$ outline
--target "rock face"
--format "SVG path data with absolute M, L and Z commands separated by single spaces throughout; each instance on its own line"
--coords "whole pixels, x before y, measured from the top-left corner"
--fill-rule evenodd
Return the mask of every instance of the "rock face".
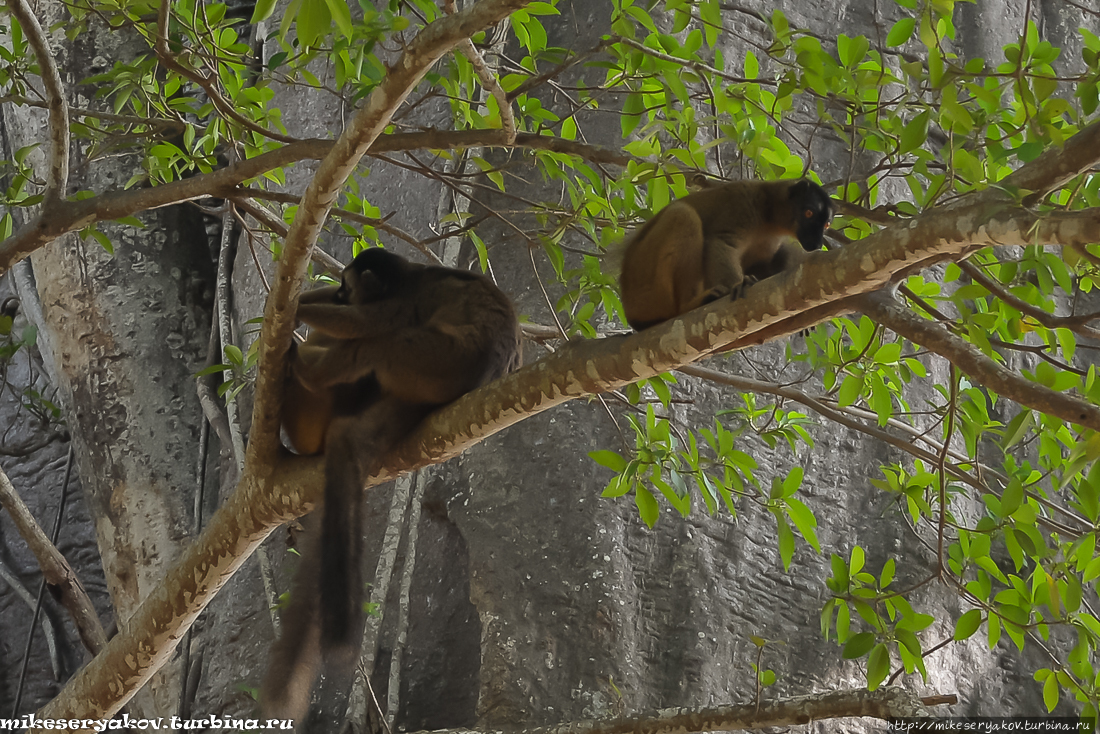
M 780 477 L 797 464 L 806 471 L 801 496 L 817 515 L 824 556 L 799 543 L 790 573 L 781 568 L 772 516 L 746 506 L 736 520 L 697 509 L 688 520 L 666 510 L 654 531 L 644 527 L 631 501 L 599 498 L 610 475 L 585 456 L 593 448 L 621 448 L 621 438 L 603 406 L 577 401 L 519 423 L 444 465 L 420 472 L 416 553 L 405 540 L 398 550 L 398 568 L 415 557 L 415 569 L 403 600 L 399 572 L 390 584 L 373 687 L 383 702 L 399 635 L 407 639 L 400 661 L 399 727 L 408 730 L 474 725 L 518 727 L 670 707 L 752 701 L 755 691 L 753 663 L 777 671 L 776 696 L 862 685 L 864 673 L 821 636 L 819 619 L 830 550 L 845 556 L 855 543 L 866 548 L 869 568 L 877 569 L 889 554 L 926 557 L 892 503 L 868 483 L 891 450 L 830 423 L 813 429 L 817 449 L 796 455 L 749 440 L 739 446 Z M 41 305 L 38 325 L 53 354 L 42 352 L 71 430 L 82 490 L 71 484 L 60 544 L 94 598 L 105 623 L 125 617 L 190 535 L 201 411 L 191 378 L 206 356 L 214 272 L 205 234 L 193 211 L 180 206 L 160 215 L 144 230 L 119 234 L 114 259 L 68 238 L 35 255 L 33 263 Z M 251 715 L 273 630 L 256 564 L 250 563 L 229 583 L 196 626 L 194 656 L 202 651 L 194 715 Z M 928 660 L 930 678 L 905 680 L 921 693 L 959 693 L 955 714 L 1040 714 L 1046 710 L 1031 675 L 1041 662 L 1003 646 L 992 654 L 973 640 L 946 647 Z M 18 427 L 2 437 L 3 468 L 45 527 L 52 524 L 68 444 L 59 429 L 44 430 L 18 405 L 21 387 L 49 390 L 41 369 L 24 360 L 6 372 L 11 389 L 0 394 L 0 424 Z M 363 196 L 414 234 L 427 237 L 441 192 L 433 182 L 379 162 L 361 183 Z M 957 47 L 991 57 L 1020 32 L 1020 3 L 982 0 L 961 10 Z M 8 583 L 0 586 L 0 717 L 12 709 L 31 610 Z M 545 300 L 531 278 L 525 245 L 502 228 L 491 241 L 497 279 L 531 321 L 550 323 Z M 792 26 L 873 36 L 893 23 L 874 2 L 823 1 L 787 10 Z M 340 110 L 326 97 L 305 100 L 293 87 L 278 90 L 284 121 L 294 135 L 323 137 L 340 126 Z M 580 2 L 564 9 L 551 43 L 580 49 L 592 46 L 608 27 L 607 8 Z M 260 314 L 265 290 L 244 247 L 236 256 L 233 294 L 238 327 Z M 732 399 L 720 389 L 682 379 L 675 417 L 699 424 Z M 20 712 L 34 710 L 58 692 L 40 636 L 33 646 Z M 5 516 L 0 516 L 0 561 L 36 595 L 37 567 Z M 47 601 L 48 623 L 57 630 L 61 676 L 71 674 L 83 655 L 65 615 Z M 162 716 L 176 713 L 180 665 L 173 662 L 141 705 Z M 389 511 L 389 488 L 372 493 L 367 578 L 372 578 Z M 1038 1 L 1051 43 L 1066 46 L 1080 18 L 1067 17 L 1070 6 Z M 69 68 L 91 68 L 96 58 L 126 53 L 102 33 L 87 47 L 67 48 L 63 62 Z M 4 108 L 5 154 L 28 143 L 40 123 Z M 958 613 L 957 599 L 932 586 L 918 602 L 938 612 Z M 277 583 L 285 590 L 291 567 L 278 532 L 267 546 L 278 564 Z M 738 35 L 763 40 L 764 28 L 751 15 L 731 12 Z M 321 696 L 320 730 L 340 714 L 344 701 L 330 690 Z M 753 351 L 753 364 L 783 364 L 782 344 Z M 424 106 L 422 124 L 446 124 L 442 110 Z M 947 624 L 929 631 L 926 647 L 953 634 Z M 121 160 L 111 175 L 124 182 L 134 161 Z M 613 120 L 596 134 L 614 143 L 618 122 Z M 732 33 L 726 58 L 738 58 L 740 43 Z M 394 621 L 402 603 L 408 609 L 407 630 Z M 286 188 L 300 192 L 304 173 L 298 170 Z M 732 356 L 731 368 L 749 370 L 745 356 Z M 770 641 L 760 653 L 750 635 Z M 543 353 L 528 344 L 527 363 Z M 850 721 L 845 731 L 874 730 Z

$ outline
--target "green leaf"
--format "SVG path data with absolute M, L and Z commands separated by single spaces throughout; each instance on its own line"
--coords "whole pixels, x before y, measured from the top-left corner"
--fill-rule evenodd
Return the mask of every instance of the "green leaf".
M 821 548 L 815 530 L 817 522 L 812 512 L 799 500 L 792 497 L 787 500 L 787 512 L 793 522 L 807 542 L 820 554 Z
M 106 234 L 98 230 L 93 229 L 88 233 L 108 254 L 113 255 L 114 253 L 114 246 L 113 244 Z
M 890 671 L 890 661 L 889 652 L 885 644 L 878 644 L 872 651 L 869 657 L 867 667 L 868 690 L 876 690 L 887 677 Z
M 41 145 L 41 143 L 36 143 L 19 148 L 13 155 L 14 161 L 19 164 L 23 164 L 26 158 L 30 153 Z
M 746 51 L 744 66 L 744 76 L 748 79 L 756 79 L 759 75 L 759 64 L 754 54 L 750 51 Z
M 820 617 L 821 631 L 822 636 L 827 640 L 829 639 L 829 634 L 832 624 L 832 612 L 838 603 L 836 599 L 830 599 L 823 607 Z
M 980 567 L 995 578 L 1007 585 L 1009 583 L 1006 577 L 997 566 L 995 562 L 988 556 L 975 558 L 974 562 Z
M 776 515 L 778 530 L 779 549 L 784 567 L 785 571 L 789 571 L 795 547 L 795 543 L 793 534 L 786 520 L 780 515 Z
M 704 31 L 707 44 L 712 47 L 716 44 L 717 40 L 718 34 L 723 28 L 721 7 L 718 0 L 705 0 L 698 6 L 700 17 L 704 24 Z
M 320 40 L 325 35 L 332 24 L 331 12 L 327 9 L 329 0 L 303 0 L 296 18 L 297 22 L 297 35 L 300 43 L 305 46 L 310 47 L 316 46 Z
M 922 652 L 922 647 L 918 639 L 914 633 L 909 630 L 900 628 L 895 630 L 895 636 L 898 642 L 906 648 L 911 653 L 915 656 L 920 656 Z
M 599 450 L 590 452 L 588 456 L 597 463 L 618 473 L 622 473 L 626 469 L 627 465 L 626 459 L 617 453 L 609 450 Z
M 1006 451 L 1020 441 L 1026 436 L 1030 435 L 1034 425 L 1034 412 L 1029 410 L 1024 410 L 1010 421 L 1009 425 L 1005 429 L 1002 441 L 1002 449 Z
M 1100 556 L 1097 556 L 1087 563 L 1083 572 L 1081 579 L 1083 582 L 1087 583 L 1100 576 Z
M 863 548 L 856 544 L 852 549 L 850 555 L 849 572 L 852 576 L 856 574 L 864 567 L 865 561 L 865 554 Z
M 879 364 L 895 364 L 900 360 L 902 346 L 900 342 L 890 342 L 882 345 L 875 353 L 874 361 Z
M 904 127 L 901 136 L 898 154 L 903 155 L 912 151 L 923 145 L 927 138 L 930 116 L 930 112 L 926 110 L 918 115 Z
M 876 638 L 874 634 L 869 632 L 863 632 L 852 636 L 845 645 L 842 651 L 842 657 L 845 659 L 856 659 L 864 656 L 874 648 L 876 643 Z
M 641 519 L 645 522 L 648 527 L 653 528 L 659 518 L 659 506 L 654 496 L 648 489 L 641 485 L 637 485 L 635 493 L 635 501 L 639 511 Z
M 982 611 L 978 609 L 971 609 L 960 617 L 957 621 L 955 626 L 954 639 L 959 641 L 967 639 L 973 635 L 979 628 L 982 621 Z
M 226 371 L 232 369 L 232 366 L 228 364 L 216 364 L 205 368 L 193 374 L 193 377 L 201 377 Z
M 846 592 L 850 582 L 848 568 L 843 558 L 833 552 L 830 559 L 832 574 L 838 585 L 839 591 Z
M 779 497 L 788 498 L 796 492 L 801 484 L 804 474 L 804 470 L 799 466 L 794 466 L 788 476 L 782 481 L 782 491 Z M 816 526 L 816 521 L 813 521 L 814 526 Z
M 642 95 L 637 93 L 628 94 L 623 104 L 623 113 L 621 119 L 621 130 L 624 138 L 628 137 L 637 127 L 641 122 L 641 114 L 645 107 Z
M 349 5 L 345 0 L 325 0 L 328 9 L 337 28 L 343 36 L 350 39 L 354 34 Z
M 250 24 L 254 24 L 262 21 L 270 17 L 276 4 L 276 0 L 257 0 L 255 5 L 253 14 L 250 20 Z
M 1023 484 L 1015 478 L 1004 491 L 1001 500 L 1001 510 L 1000 514 L 1004 517 L 1011 516 L 1020 506 L 1024 498 L 1024 491 Z
M 864 387 L 864 377 L 855 375 L 848 375 L 842 384 L 837 397 L 839 407 L 846 407 L 853 404 L 859 399 Z
M 634 485 L 633 481 L 627 480 L 620 476 L 615 476 L 601 493 L 601 497 L 608 498 L 616 498 L 624 495 L 630 492 Z
M 1043 697 L 1044 703 L 1048 709 L 1048 713 L 1053 711 L 1059 702 L 1060 688 L 1056 675 L 1049 675 L 1043 685 Z
M 891 584 L 895 574 L 895 567 L 896 565 L 894 559 L 890 558 L 884 564 L 879 583 L 881 589 L 885 589 Z
M 916 19 L 911 17 L 901 19 L 894 24 L 886 39 L 886 45 L 889 47 L 895 47 L 900 46 L 907 42 L 912 36 L 916 25 Z
M 841 602 L 838 607 L 836 626 L 838 641 L 843 642 L 849 639 L 850 623 L 850 610 L 848 605 Z

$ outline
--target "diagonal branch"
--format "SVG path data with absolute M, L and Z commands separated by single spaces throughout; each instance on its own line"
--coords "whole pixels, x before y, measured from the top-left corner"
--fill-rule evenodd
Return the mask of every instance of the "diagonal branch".
M 1003 301 L 1024 315 L 1033 319 L 1048 329 L 1066 328 L 1087 338 L 1100 340 L 1100 331 L 1087 325 L 1089 322 L 1100 319 L 1100 314 L 1094 313 L 1069 316 L 1056 316 L 1016 296 L 1005 286 L 987 275 L 976 265 L 969 261 L 959 261 L 957 266 L 974 281 L 986 288 L 995 298 Z
M 0 505 L 6 510 L 38 562 L 46 581 L 58 591 L 61 602 L 72 618 L 82 642 L 95 655 L 107 644 L 107 638 L 93 605 L 79 578 L 68 562 L 39 525 L 26 505 L 16 491 L 5 473 L 0 469 Z
M 895 301 L 885 290 L 867 295 L 858 300 L 858 309 L 873 320 L 886 326 L 905 338 L 942 356 L 978 383 L 1021 405 L 1094 430 L 1100 430 L 1100 407 L 1082 399 L 1063 392 L 1059 392 L 1026 378 L 984 354 L 976 345 L 952 333 L 938 323 L 922 318 Z
M 497 382 L 473 392 L 428 417 L 412 435 L 389 452 L 382 472 L 368 480 L 368 487 L 386 481 L 400 473 L 451 458 L 510 425 L 578 397 L 604 393 L 705 358 L 712 353 L 739 349 L 810 326 L 802 312 L 814 313 L 812 324 L 854 308 L 862 309 L 866 295 L 885 287 L 894 273 L 910 268 L 910 261 L 951 257 L 990 244 L 1015 244 L 1032 239 L 1028 232 L 1037 225 L 1033 215 L 1021 209 L 1005 210 L 980 201 L 970 206 L 955 207 L 950 217 L 934 210 L 904 227 L 887 229 L 835 252 L 813 253 L 799 270 L 769 278 L 751 287 L 740 301 L 722 300 L 636 334 L 568 344 L 553 354 Z M 276 484 L 278 511 L 300 516 L 320 497 L 320 461 L 284 458 L 279 461 Z M 1038 228 L 1049 235 L 1072 231 L 1083 238 L 1100 238 L 1100 209 Z M 1099 409 L 1070 400 L 1066 405 L 1054 400 L 1058 410 L 1092 424 Z M 1038 399 L 1028 392 L 1033 382 L 1015 390 L 1022 398 L 1033 402 Z M 955 217 L 974 228 L 972 233 L 960 231 Z
M 18 21 L 29 44 L 32 48 L 39 66 L 46 95 L 49 114 L 50 168 L 45 191 L 43 209 L 49 210 L 64 198 L 69 176 L 69 114 L 58 69 L 42 28 L 26 0 L 8 0 L 8 5 L 14 18 Z

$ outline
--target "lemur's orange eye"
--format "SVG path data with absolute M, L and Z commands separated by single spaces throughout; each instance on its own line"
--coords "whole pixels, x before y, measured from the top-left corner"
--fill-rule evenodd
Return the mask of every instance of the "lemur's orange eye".
M 813 211 L 810 209 L 806 209 L 804 213 L 804 216 L 808 219 L 813 217 Z

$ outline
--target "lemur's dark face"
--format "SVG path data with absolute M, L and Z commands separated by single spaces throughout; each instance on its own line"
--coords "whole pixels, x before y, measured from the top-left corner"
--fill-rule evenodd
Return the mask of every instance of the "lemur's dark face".
M 333 298 L 336 303 L 350 305 L 367 303 L 384 297 L 401 276 L 405 260 L 399 256 L 388 252 L 380 248 L 372 248 L 361 253 L 343 270 L 340 287 Z
M 823 246 L 824 231 L 829 228 L 834 209 L 832 200 L 822 187 L 808 180 L 801 180 L 790 188 L 790 199 L 796 213 L 797 222 L 796 237 L 806 252 L 819 249 Z

